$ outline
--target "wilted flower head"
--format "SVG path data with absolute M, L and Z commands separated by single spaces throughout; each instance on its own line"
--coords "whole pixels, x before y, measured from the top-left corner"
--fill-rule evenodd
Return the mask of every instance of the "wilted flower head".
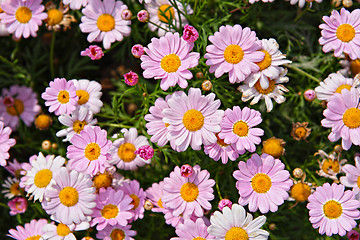
M 91 58 L 91 60 L 97 60 L 101 59 L 104 55 L 102 48 L 96 45 L 91 45 L 83 51 L 81 52 L 81 56 L 87 56 Z
M 292 128 L 291 135 L 294 139 L 298 141 L 303 139 L 304 140 L 310 135 L 311 131 L 311 129 L 306 127 L 308 126 L 308 122 L 304 122 L 300 123 L 301 122 L 297 122 L 292 124 Z

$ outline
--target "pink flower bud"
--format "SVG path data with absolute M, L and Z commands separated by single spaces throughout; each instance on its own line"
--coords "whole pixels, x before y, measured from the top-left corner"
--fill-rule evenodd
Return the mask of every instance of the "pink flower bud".
M 223 199 L 219 202 L 218 207 L 220 211 L 222 211 L 224 207 L 229 207 L 231 210 L 232 204 L 232 202 L 228 199 Z
M 131 48 L 131 52 L 134 57 L 136 58 L 140 58 L 144 53 L 144 48 L 141 44 L 137 44 L 135 45 Z
M 83 51 L 81 52 L 81 56 L 87 56 L 91 58 L 91 60 L 97 60 L 101 59 L 104 55 L 102 48 L 96 45 L 91 45 Z
M 191 43 L 195 42 L 198 38 L 199 36 L 198 32 L 194 27 L 187 24 L 184 27 L 182 39 L 183 38 L 186 42 Z
M 132 16 L 132 12 L 128 9 L 125 9 L 121 14 L 122 19 L 125 20 L 131 20 Z
M 180 172 L 181 170 L 181 176 L 184 177 L 191 177 L 191 176 L 193 173 L 193 168 L 188 164 L 184 164 L 186 165 L 181 166 Z
M 138 75 L 135 73 L 131 71 L 129 72 L 124 75 L 125 83 L 130 86 L 133 86 L 137 84 L 138 80 Z
M 154 154 L 154 151 L 152 147 L 148 145 L 145 145 L 140 147 L 133 153 L 138 154 L 139 154 L 139 156 L 145 160 L 148 160 L 152 158 Z
M 8 202 L 8 206 L 10 207 L 10 215 L 13 216 L 20 213 L 24 213 L 26 211 L 27 207 L 27 200 L 25 198 L 21 197 L 17 197 Z
M 355 230 L 352 230 L 348 232 L 347 235 L 348 239 L 351 240 L 359 240 L 359 232 Z
M 310 102 L 314 100 L 316 98 L 316 94 L 314 90 L 310 89 L 309 89 L 305 91 L 303 95 L 304 95 L 305 100 Z
M 147 22 L 149 19 L 149 14 L 146 10 L 142 10 L 138 12 L 137 15 L 137 19 L 141 22 Z

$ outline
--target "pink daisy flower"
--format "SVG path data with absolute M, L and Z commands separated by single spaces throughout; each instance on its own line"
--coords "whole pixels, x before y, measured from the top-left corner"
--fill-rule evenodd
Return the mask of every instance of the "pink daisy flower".
M 106 240 L 115 240 L 119 239 L 124 240 L 135 240 L 131 237 L 136 236 L 136 231 L 132 230 L 131 229 L 132 226 L 130 225 L 123 226 L 117 225 L 114 226 L 108 225 L 101 231 L 98 231 L 97 235 L 96 233 L 96 238 Z
M 261 113 L 258 111 L 245 107 L 241 110 L 240 106 L 234 106 L 232 110 L 226 108 L 224 117 L 220 123 L 221 129 L 220 133 L 218 134 L 219 138 L 224 140 L 224 143 L 229 144 L 236 144 L 237 151 L 243 151 L 244 149 L 253 152 L 256 150 L 255 144 L 259 144 L 261 141 L 260 137 L 264 134 L 264 130 L 254 127 L 262 122 Z
M 141 66 L 144 70 L 143 74 L 144 78 L 150 78 L 161 79 L 160 87 L 165 91 L 170 87 L 174 87 L 177 83 L 182 88 L 186 88 L 188 85 L 187 79 L 191 79 L 194 75 L 187 69 L 197 66 L 200 56 L 200 54 L 196 52 L 189 52 L 194 48 L 194 43 L 188 43 L 179 36 L 179 33 L 174 33 L 168 32 L 164 37 L 156 38 L 152 38 L 151 43 L 144 49 L 147 55 L 142 55 L 140 59 L 142 60 Z
M 58 116 L 62 114 L 70 114 L 76 109 L 76 105 L 78 100 L 78 96 L 76 94 L 76 89 L 72 81 L 68 81 L 64 78 L 56 78 L 48 84 L 50 87 L 46 88 L 45 92 L 42 93 L 41 97 L 46 101 L 44 106 L 49 106 L 49 112 L 54 112 Z
M 99 0 L 89 0 L 89 4 L 81 11 L 84 15 L 81 19 L 81 23 L 79 26 L 82 32 L 89 33 L 87 40 L 90 42 L 96 41 L 97 43 L 102 41 L 105 49 L 109 49 L 112 43 L 116 41 L 122 41 L 124 36 L 130 36 L 131 28 L 127 25 L 131 25 L 131 21 L 125 20 L 121 17 L 121 13 L 128 8 L 122 1 L 108 0 L 104 0 L 103 2 Z
M 70 168 L 86 174 L 94 175 L 99 172 L 103 173 L 108 165 L 108 152 L 111 146 L 111 141 L 107 139 L 107 134 L 106 130 L 102 130 L 99 126 L 92 127 L 86 125 L 79 135 L 74 135 L 70 141 L 73 144 L 67 147 L 67 157 L 71 160 L 69 160 L 68 164 Z
M 255 153 L 246 162 L 240 161 L 238 166 L 239 170 L 234 171 L 233 175 L 236 180 L 237 178 L 236 186 L 239 192 L 240 197 L 238 203 L 243 206 L 248 204 L 249 211 L 254 212 L 259 209 L 261 213 L 274 212 L 278 211 L 278 206 L 283 204 L 284 202 L 289 196 L 287 192 L 293 184 L 288 171 L 284 170 L 285 166 L 279 159 L 274 159 L 271 155 L 265 154 L 259 155 Z
M 128 130 L 124 128 L 120 131 L 124 134 L 124 138 L 120 138 L 114 141 L 112 146 L 110 150 L 112 157 L 111 164 L 116 165 L 119 169 L 130 170 L 134 170 L 145 165 L 151 163 L 151 159 L 146 160 L 142 159 L 139 155 L 135 154 L 135 151 L 140 147 L 145 145 L 149 145 L 146 136 L 138 136 L 137 129 L 135 128 L 131 128 Z
M 158 183 L 153 183 L 152 186 L 147 189 L 145 193 L 146 193 L 146 198 L 152 203 L 154 207 L 150 210 L 153 212 L 164 212 L 165 209 L 162 202 L 161 198 L 163 194 L 163 192 L 164 182 L 162 181 Z
M 200 150 L 202 144 L 208 145 L 216 142 L 217 138 L 214 134 L 220 131 L 220 123 L 224 114 L 224 110 L 218 110 L 221 104 L 220 100 L 215 100 L 215 94 L 211 93 L 205 96 L 201 94 L 200 88 L 190 88 L 188 94 L 175 94 L 167 101 L 169 108 L 165 108 L 162 112 L 164 116 L 163 120 L 165 124 L 169 124 L 168 128 L 170 132 L 171 139 L 175 140 L 174 144 L 178 147 L 177 151 L 185 151 L 189 145 L 195 150 Z
M 174 170 L 170 173 L 170 177 L 166 177 L 164 180 L 164 186 L 162 200 L 163 204 L 168 208 L 173 209 L 173 215 L 178 217 L 181 213 L 185 219 L 191 218 L 189 217 L 194 213 L 196 217 L 202 217 L 205 210 L 210 210 L 212 205 L 208 202 L 214 199 L 213 190 L 213 186 L 215 185 L 215 181 L 213 179 L 209 179 L 210 173 L 206 170 L 202 170 L 198 164 L 193 167 L 194 172 L 190 178 L 182 177 L 181 174 L 180 169 L 177 165 Z
M 223 139 L 220 139 L 218 135 L 220 134 L 218 133 L 216 134 L 217 140 L 215 143 L 208 145 L 204 145 L 204 150 L 205 154 L 209 155 L 209 157 L 216 161 L 217 161 L 221 158 L 223 164 L 227 164 L 229 158 L 231 161 L 235 161 L 239 156 L 240 153 L 241 155 L 245 153 L 245 149 L 240 150 L 242 151 L 237 151 L 236 148 L 236 144 L 226 144 Z
M 7 234 L 7 236 L 11 237 L 17 240 L 19 240 L 40 239 L 44 233 L 42 229 L 47 223 L 47 219 L 42 219 L 36 220 L 34 219 L 29 222 L 25 224 L 24 227 L 19 225 L 16 227 L 16 231 L 15 229 L 10 229 L 9 232 L 11 234 Z
M 352 187 L 352 191 L 354 192 L 356 200 L 360 198 L 360 183 L 359 179 L 360 175 L 360 156 L 358 153 L 355 157 L 355 166 L 351 165 L 352 164 L 347 164 L 342 167 L 342 171 L 347 175 L 345 176 L 340 177 L 340 183 L 346 187 Z
M 10 209 L 10 213 L 8 213 L 12 216 L 17 215 L 15 214 L 20 214 L 25 212 L 27 208 L 27 200 L 25 198 L 21 197 L 17 197 L 12 200 L 8 202 L 8 205 Z
M 90 227 L 88 222 L 86 221 L 83 222 L 79 224 L 73 224 L 67 225 L 62 223 L 58 223 L 56 226 L 53 221 L 49 224 L 45 225 L 45 227 L 43 227 L 44 234 L 43 235 L 44 239 L 51 240 L 76 240 L 76 238 L 73 232 L 78 231 L 86 230 Z
M 80 106 L 89 108 L 92 113 L 95 114 L 99 113 L 103 104 L 103 103 L 100 99 L 102 95 L 102 91 L 101 93 L 102 88 L 101 84 L 96 81 L 91 81 L 87 79 L 79 79 L 81 80 L 72 79 L 71 82 L 73 82 L 76 89 L 76 94 L 78 97 L 77 105 Z
M 207 227 L 204 222 L 202 218 L 198 218 L 195 222 L 189 219 L 186 219 L 183 224 L 180 224 L 177 226 L 175 231 L 178 237 L 174 237 L 169 240 L 177 240 L 202 239 L 214 239 L 214 237 L 210 235 L 207 231 Z
M 87 219 L 86 215 L 90 215 L 93 213 L 93 209 L 96 205 L 95 199 L 96 199 L 95 189 L 89 175 L 85 175 L 74 170 L 70 172 L 65 168 L 61 168 L 54 177 L 56 183 L 53 188 L 46 191 L 45 195 L 45 199 L 49 199 L 49 201 L 43 200 L 42 205 L 43 209 L 50 215 L 52 219 L 63 223 L 69 225 L 73 223 L 79 224 Z
M 8 165 L 4 167 L 9 173 L 18 179 L 20 179 L 20 172 L 23 170 L 22 163 L 19 163 L 14 157 L 13 162 L 8 162 L 7 161 Z M 4 149 L 3 147 L 0 149 Z M 1 127 L 1 122 L 0 125 Z
M 342 53 L 347 53 L 352 60 L 360 59 L 360 10 L 358 9 L 353 10 L 351 13 L 344 8 L 342 8 L 340 12 L 333 10 L 330 17 L 324 15 L 323 19 L 324 23 L 319 26 L 320 29 L 324 29 L 321 32 L 322 37 L 319 39 L 319 43 L 323 46 L 323 51 L 326 53 L 334 50 L 334 57 L 340 57 Z
M 130 220 L 129 223 L 138 219 L 142 219 L 144 216 L 144 206 L 146 195 L 144 191 L 140 186 L 139 182 L 137 180 L 133 180 L 129 182 L 124 182 L 122 186 L 118 189 L 125 191 L 123 192 L 128 195 L 132 198 L 132 202 L 130 203 L 134 206 L 131 209 L 132 214 L 133 212 L 133 216 Z
M 358 108 L 359 100 L 359 92 L 354 88 L 349 89 L 351 90 L 344 89 L 339 93 L 335 93 L 330 99 L 327 105 L 328 109 L 324 110 L 323 114 L 326 118 L 321 121 L 323 127 L 331 128 L 332 132 L 330 133 L 328 137 L 331 142 L 334 142 L 342 138 L 342 148 L 347 151 L 353 144 L 358 145 L 360 144 L 360 109 Z
M 307 207 L 309 209 L 310 221 L 315 229 L 319 228 L 319 233 L 329 236 L 336 234 L 343 236 L 349 231 L 357 225 L 355 220 L 360 218 L 360 213 L 358 209 L 360 205 L 359 201 L 356 200 L 353 192 L 349 190 L 344 191 L 345 187 L 342 185 L 326 183 L 322 186 L 317 187 L 315 192 L 309 196 Z
M 229 72 L 229 79 L 230 83 L 241 82 L 253 72 L 259 71 L 259 66 L 255 63 L 262 61 L 265 55 L 262 51 L 257 51 L 261 49 L 261 41 L 256 38 L 256 33 L 247 27 L 243 28 L 239 25 L 232 26 L 226 25 L 228 26 L 221 26 L 218 33 L 217 31 L 213 36 L 209 36 L 209 41 L 214 44 L 206 47 L 207 53 L 203 56 L 207 59 L 206 64 L 211 67 L 209 68 L 210 73 L 215 73 L 215 77 L 218 78 L 225 73 Z
M 83 56 L 87 56 L 91 58 L 91 60 L 97 60 L 101 59 L 104 55 L 102 48 L 96 45 L 91 45 L 83 51 L 81 51 L 80 55 Z
M 24 86 L 13 85 L 8 89 L 4 88 L 1 95 L 0 100 L 1 104 L 0 105 L 0 121 L 4 122 L 5 126 L 9 126 L 13 130 L 15 130 L 19 124 L 19 117 L 24 122 L 26 126 L 30 126 L 34 121 L 36 115 L 40 112 L 41 108 L 38 104 L 37 95 L 31 88 Z
M 0 14 L 1 22 L 5 24 L 8 31 L 14 35 L 18 39 L 22 37 L 27 38 L 31 35 L 31 36 L 36 38 L 39 27 L 42 23 L 42 20 L 46 20 L 48 14 L 44 13 L 45 7 L 41 4 L 42 0 L 29 0 L 25 1 L 21 0 L 9 0 L 2 3 L 1 6 L 4 12 Z
M 97 197 L 96 202 L 96 206 L 92 215 L 93 219 L 91 223 L 92 227 L 97 224 L 96 229 L 100 231 L 104 229 L 105 227 L 110 225 L 113 226 L 117 225 L 126 226 L 128 222 L 133 216 L 131 210 L 133 207 L 132 203 L 133 199 L 128 195 L 127 195 L 121 190 L 115 190 L 111 188 L 106 188 L 108 189 L 101 188 Z
M 69 4 L 71 9 L 75 10 L 79 10 L 81 7 L 85 7 L 88 3 L 88 0 L 63 0 L 64 5 L 65 4 Z
M 10 148 L 16 144 L 16 143 L 15 139 L 10 138 L 10 135 L 12 132 L 11 128 L 7 127 L 4 128 L 4 124 L 1 120 L 0 122 L 0 164 L 1 166 L 5 166 L 7 165 L 7 161 L 5 160 L 9 159 L 10 156 L 8 152 Z M 14 161 L 16 161 L 15 158 Z

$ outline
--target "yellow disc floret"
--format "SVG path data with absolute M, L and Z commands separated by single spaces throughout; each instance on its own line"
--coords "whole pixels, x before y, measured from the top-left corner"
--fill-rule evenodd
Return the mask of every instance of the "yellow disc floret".
M 323 211 L 325 216 L 330 219 L 336 219 L 340 217 L 342 213 L 342 207 L 340 203 L 334 200 L 328 200 L 323 206 Z
M 15 16 L 18 22 L 23 23 L 28 23 L 32 17 L 32 13 L 30 9 L 27 7 L 19 7 L 16 11 Z
M 256 175 L 252 177 L 251 181 L 251 185 L 254 191 L 258 193 L 265 193 L 269 191 L 272 185 L 271 179 L 267 174 L 263 173 L 257 173 Z
M 103 14 L 99 16 L 97 20 L 97 26 L 99 30 L 104 32 L 108 32 L 114 29 L 115 27 L 115 20 L 113 16 L 109 14 Z
M 182 121 L 186 129 L 190 131 L 197 131 L 201 129 L 203 127 L 204 123 L 204 118 L 203 114 L 199 111 L 194 109 L 189 109 L 191 110 L 186 111 L 183 117 Z
M 43 170 L 38 171 L 35 176 L 34 178 L 34 182 L 37 187 L 39 188 L 43 188 L 47 186 L 50 182 L 52 178 L 52 172 L 48 169 L 41 169 Z
M 101 173 L 97 175 L 96 175 L 93 180 L 93 184 L 95 187 L 97 189 L 110 187 L 112 183 L 112 176 L 110 174 L 106 173 Z
M 84 120 L 85 121 L 76 120 L 73 124 L 73 130 L 77 133 L 79 134 L 84 128 L 87 124 L 88 123 Z
M 181 65 L 181 61 L 178 55 L 172 53 L 165 56 L 161 59 L 161 67 L 164 71 L 169 73 L 176 72 Z
M 345 89 L 349 90 L 350 92 L 351 86 L 347 84 L 343 84 L 341 85 L 336 89 L 335 93 L 341 93 L 342 90 Z
M 322 164 L 321 169 L 322 167 L 322 169 L 325 173 L 329 174 L 329 170 L 331 170 L 335 173 L 339 173 L 340 169 L 339 161 L 330 159 L 326 159 Z
M 336 33 L 337 38 L 343 42 L 348 42 L 354 39 L 356 33 L 354 27 L 349 24 L 342 24 L 337 28 Z
M 136 154 L 134 153 L 136 150 L 135 146 L 131 143 L 125 143 L 121 145 L 120 146 L 118 150 L 118 154 L 119 158 L 125 162 L 129 162 L 133 161 L 136 157 Z
M 11 193 L 16 196 L 17 195 L 21 194 L 20 193 L 20 191 L 19 182 L 14 182 L 16 183 L 12 184 L 9 190 L 10 192 Z
M 58 235 L 64 237 L 70 234 L 71 232 L 68 226 L 62 223 L 59 223 L 56 230 Z
M 299 202 L 303 202 L 306 201 L 311 193 L 311 190 L 309 185 L 308 184 L 299 182 L 293 185 L 290 190 L 291 197 L 295 199 L 295 200 Z
M 165 23 L 167 23 L 171 22 L 175 15 L 174 8 L 167 4 L 164 4 L 160 6 L 158 10 L 158 16 L 159 20 Z
M 84 153 L 86 158 L 91 161 L 98 159 L 101 153 L 101 149 L 100 146 L 96 143 L 89 143 L 86 147 Z
M 78 97 L 78 104 L 81 105 L 82 105 L 88 102 L 89 98 L 89 93 L 87 91 L 83 90 L 78 90 L 77 89 L 76 94 Z
M 32 236 L 25 239 L 27 240 L 38 240 L 42 237 L 39 235 L 35 235 L 37 236 Z
M 112 204 L 107 204 L 109 205 L 105 205 L 101 211 L 101 215 L 106 219 L 109 219 L 114 218 L 118 215 L 119 211 L 118 207 L 117 206 Z
M 193 240 L 207 240 L 205 238 L 201 237 L 197 237 L 195 238 L 191 239 Z
M 37 116 L 34 122 L 34 123 L 36 127 L 37 128 L 41 130 L 44 130 L 49 128 L 52 123 L 52 121 L 51 117 L 45 114 L 41 114 Z
M 12 115 L 13 116 L 17 116 L 23 113 L 24 109 L 24 105 L 22 101 L 18 99 L 15 99 L 13 105 L 6 108 L 8 114 Z
M 69 207 L 73 206 L 78 203 L 79 197 L 78 191 L 75 188 L 71 187 L 64 187 L 59 193 L 59 198 L 61 203 L 66 206 Z
M 225 236 L 225 240 L 248 240 L 249 238 L 248 233 L 243 228 L 239 227 L 232 227 L 226 232 Z
M 133 210 L 137 209 L 138 205 L 139 207 L 140 201 L 140 200 L 138 196 L 134 194 L 132 194 L 129 196 L 133 199 L 131 203 L 134 207 L 132 208 Z
M 224 141 L 224 139 L 220 139 L 218 135 L 219 133 L 214 134 L 216 135 L 217 139 L 217 144 L 222 147 L 226 147 L 230 145 L 231 144 L 226 144 Z
M 238 63 L 242 60 L 244 56 L 244 52 L 240 46 L 232 44 L 232 45 L 227 46 L 224 52 L 224 57 L 226 62 L 233 64 L 237 64 Z
M 303 127 L 299 127 L 294 131 L 296 135 L 296 136 L 300 138 L 304 138 L 306 136 L 307 132 L 307 130 Z
M 264 89 L 261 87 L 260 80 L 257 81 L 254 86 L 257 91 L 258 92 L 265 95 L 270 93 L 273 92 L 273 91 L 275 87 L 275 80 L 272 80 L 268 78 L 269 85 L 268 88 Z
M 157 201 L 157 203 L 160 208 L 164 208 L 163 205 L 161 198 Z
M 110 236 L 111 240 L 124 240 L 125 238 L 125 234 L 123 230 L 119 229 L 114 229 L 110 234 Z
M 263 150 L 262 148 L 263 153 L 269 154 L 275 158 L 277 158 L 281 156 L 284 152 L 284 147 L 283 147 L 280 139 L 272 137 L 273 138 L 267 139 L 267 140 L 263 142 Z
M 186 182 L 188 183 L 183 184 L 180 190 L 180 194 L 184 201 L 188 202 L 192 202 L 197 199 L 199 193 L 199 189 L 198 189 L 197 185 L 196 185 L 192 183 Z
M 259 72 L 260 71 L 262 71 L 266 69 L 271 65 L 272 61 L 271 55 L 265 50 L 262 50 L 260 51 L 265 53 L 264 59 L 261 61 L 257 63 L 256 63 L 260 68 Z
M 248 124 L 241 120 L 239 121 L 237 121 L 233 126 L 233 132 L 236 134 L 240 137 L 242 137 L 247 136 L 249 129 Z
M 51 9 L 47 12 L 48 16 L 47 21 L 48 24 L 53 26 L 59 24 L 63 19 L 63 14 L 60 10 L 56 9 Z
M 57 96 L 58 101 L 62 104 L 65 104 L 69 102 L 70 98 L 69 92 L 65 90 L 61 90 L 58 94 L 58 98 Z
M 347 109 L 345 113 L 344 113 L 342 118 L 343 120 L 344 125 L 352 129 L 357 128 L 360 126 L 360 109 L 356 108 L 351 108 Z

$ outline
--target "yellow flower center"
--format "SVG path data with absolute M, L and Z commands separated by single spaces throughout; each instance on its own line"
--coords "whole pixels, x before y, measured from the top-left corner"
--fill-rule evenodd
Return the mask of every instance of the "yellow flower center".
M 183 184 L 180 190 L 181 197 L 187 202 L 192 202 L 197 199 L 197 198 L 199 194 L 199 190 L 197 186 L 198 185 L 196 185 L 192 183 L 187 183 Z
M 357 185 L 360 189 L 360 175 L 357 179 Z
M 254 86 L 257 91 L 261 94 L 264 94 L 265 95 L 270 93 L 273 92 L 273 91 L 275 87 L 275 80 L 271 80 L 268 78 L 269 85 L 268 88 L 264 89 L 262 88 L 260 84 L 260 80 L 257 81 Z
M 329 172 L 330 168 L 333 172 L 338 173 L 339 173 L 340 169 L 340 166 L 338 161 L 336 160 L 333 161 L 332 159 L 327 159 L 323 162 L 322 166 L 322 170 L 326 173 L 329 174 Z
M 26 238 L 26 240 L 39 240 L 41 236 L 39 235 L 35 235 L 37 236 L 34 236 Z
M 178 55 L 174 54 L 169 54 L 165 56 L 161 59 L 161 68 L 165 71 L 169 73 L 176 72 L 181 65 L 181 61 Z
M 9 190 L 10 192 L 11 193 L 16 196 L 17 195 L 21 194 L 20 193 L 19 182 L 14 182 L 16 183 L 12 184 Z
M 37 116 L 34 123 L 37 128 L 40 129 L 46 129 L 50 126 L 52 121 L 51 117 L 45 114 L 41 114 Z
M 158 10 L 158 16 L 159 20 L 165 23 L 167 23 L 171 22 L 175 15 L 174 8 L 167 4 L 164 4 L 160 6 Z
M 52 178 L 52 172 L 48 169 L 43 169 L 39 171 L 38 171 L 35 176 L 34 181 L 35 185 L 39 188 L 43 188 L 47 186 L 50 182 Z
M 226 144 L 224 141 L 224 139 L 220 139 L 218 135 L 219 133 L 214 134 L 216 135 L 217 139 L 217 144 L 221 146 L 222 147 L 226 147 L 230 145 L 231 144 Z
M 335 93 L 340 93 L 341 95 L 341 91 L 344 89 L 346 89 L 350 91 L 351 87 L 351 86 L 347 84 L 343 84 L 341 85 L 336 89 Z
M 246 230 L 245 230 L 240 227 L 232 227 L 226 232 L 225 236 L 225 240 L 248 240 L 249 238 L 248 234 L 247 234 Z
M 197 131 L 201 129 L 203 127 L 204 123 L 204 118 L 203 114 L 199 111 L 194 109 L 189 109 L 191 110 L 186 111 L 183 117 L 182 121 L 186 129 L 190 131 Z
M 357 60 L 351 61 L 350 66 L 351 71 L 354 76 L 358 74 L 359 72 L 360 74 L 360 59 L 355 59 Z
M 356 34 L 354 27 L 349 24 L 342 24 L 337 28 L 336 33 L 337 38 L 343 42 L 348 42 L 352 40 L 355 36 L 355 32 Z
M 224 57 L 227 62 L 232 64 L 236 64 L 240 62 L 243 58 L 244 56 L 244 52 L 240 46 L 232 44 L 232 45 L 227 46 L 224 52 Z
M 352 129 L 354 128 L 358 128 L 360 125 L 360 109 L 356 108 L 349 108 L 351 109 L 347 109 L 342 118 L 345 125 L 350 128 Z
M 201 237 L 197 237 L 195 238 L 191 239 L 193 240 L 207 240 L 205 238 Z
M 119 229 L 114 229 L 110 234 L 110 236 L 111 240 L 121 240 L 125 239 L 125 234 L 123 230 Z
M 119 158 L 125 162 L 129 162 L 133 161 L 136 157 L 136 154 L 134 153 L 136 149 L 134 145 L 131 143 L 125 143 L 121 145 L 120 146 L 118 150 L 118 154 Z
M 160 208 L 164 208 L 163 205 L 161 198 L 157 201 L 157 203 Z
M 100 155 L 101 151 L 101 150 L 100 146 L 96 143 L 89 143 L 86 147 L 84 152 L 87 159 L 91 161 L 96 160 L 97 160 Z
M 106 219 L 109 219 L 114 218 L 118 215 L 119 211 L 118 207 L 117 206 L 112 204 L 107 204 L 109 205 L 105 205 L 101 211 L 101 215 Z
M 242 137 L 247 136 L 249 129 L 248 124 L 241 120 L 239 121 L 238 121 L 234 124 L 233 128 L 233 132 L 239 136 L 240 137 Z
M 171 125 L 169 123 L 165 123 L 165 127 L 167 127 Z
M 114 29 L 115 27 L 115 20 L 113 16 L 109 14 L 102 14 L 97 20 L 97 26 L 99 30 L 104 32 L 108 32 Z
M 84 128 L 87 124 L 88 123 L 84 120 L 85 121 L 76 120 L 73 124 L 73 130 L 77 133 L 79 134 Z
M 65 104 L 69 102 L 70 98 L 69 92 L 65 90 L 61 90 L 58 94 L 58 100 L 61 104 Z
M 293 198 L 297 201 L 299 202 L 303 202 L 306 201 L 311 193 L 311 190 L 308 184 L 303 183 L 299 182 L 301 183 L 297 183 L 291 187 L 290 193 Z
M 59 223 L 56 230 L 58 235 L 64 237 L 71 233 L 71 232 L 68 226 L 62 223 Z
M 262 71 L 266 69 L 271 65 L 272 61 L 271 55 L 265 50 L 262 50 L 260 51 L 265 53 L 264 59 L 261 61 L 257 63 L 256 63 L 260 68 L 259 72 L 260 71 Z
M 283 154 L 284 150 L 283 146 L 281 144 L 280 140 L 276 138 L 271 138 L 267 140 L 266 140 L 263 145 L 263 153 L 269 154 L 275 158 L 277 158 Z
M 75 188 L 71 187 L 64 187 L 59 193 L 59 198 L 61 203 L 66 206 L 69 207 L 73 206 L 78 203 L 79 197 L 78 191 Z
M 131 208 L 134 210 L 137 209 L 138 205 L 139 207 L 140 200 L 138 196 L 134 194 L 131 194 L 130 197 L 134 200 L 130 203 L 135 207 Z
M 48 16 L 47 22 L 48 24 L 54 26 L 52 25 L 56 25 L 60 23 L 63 19 L 63 14 L 60 10 L 56 9 L 52 9 L 47 12 Z
M 328 200 L 323 206 L 323 211 L 325 216 L 330 219 L 335 219 L 341 216 L 342 212 L 342 207 L 340 203 L 334 200 Z
M 93 180 L 93 184 L 96 188 L 97 189 L 110 187 L 112 183 L 112 176 L 110 174 L 106 173 L 102 173 L 95 176 Z
M 22 101 L 18 99 L 15 99 L 14 102 L 15 103 L 11 106 L 7 107 L 7 113 L 13 116 L 17 116 L 23 113 L 24 109 L 24 105 Z
M 16 18 L 18 22 L 23 23 L 28 23 L 32 17 L 32 13 L 30 9 L 27 7 L 19 7 L 16 12 L 15 15 Z
M 77 95 L 79 99 L 78 100 L 78 104 L 81 105 L 82 105 L 88 102 L 89 98 L 89 93 L 87 91 L 83 90 L 77 90 L 76 92 L 76 96 Z
M 298 127 L 298 128 L 294 130 L 296 131 L 294 131 L 296 136 L 300 138 L 302 138 L 306 137 L 307 131 L 304 127 Z
M 272 185 L 272 183 L 270 178 L 267 174 L 261 173 L 257 173 L 251 180 L 251 185 L 254 191 L 258 193 L 265 193 L 269 191 Z

